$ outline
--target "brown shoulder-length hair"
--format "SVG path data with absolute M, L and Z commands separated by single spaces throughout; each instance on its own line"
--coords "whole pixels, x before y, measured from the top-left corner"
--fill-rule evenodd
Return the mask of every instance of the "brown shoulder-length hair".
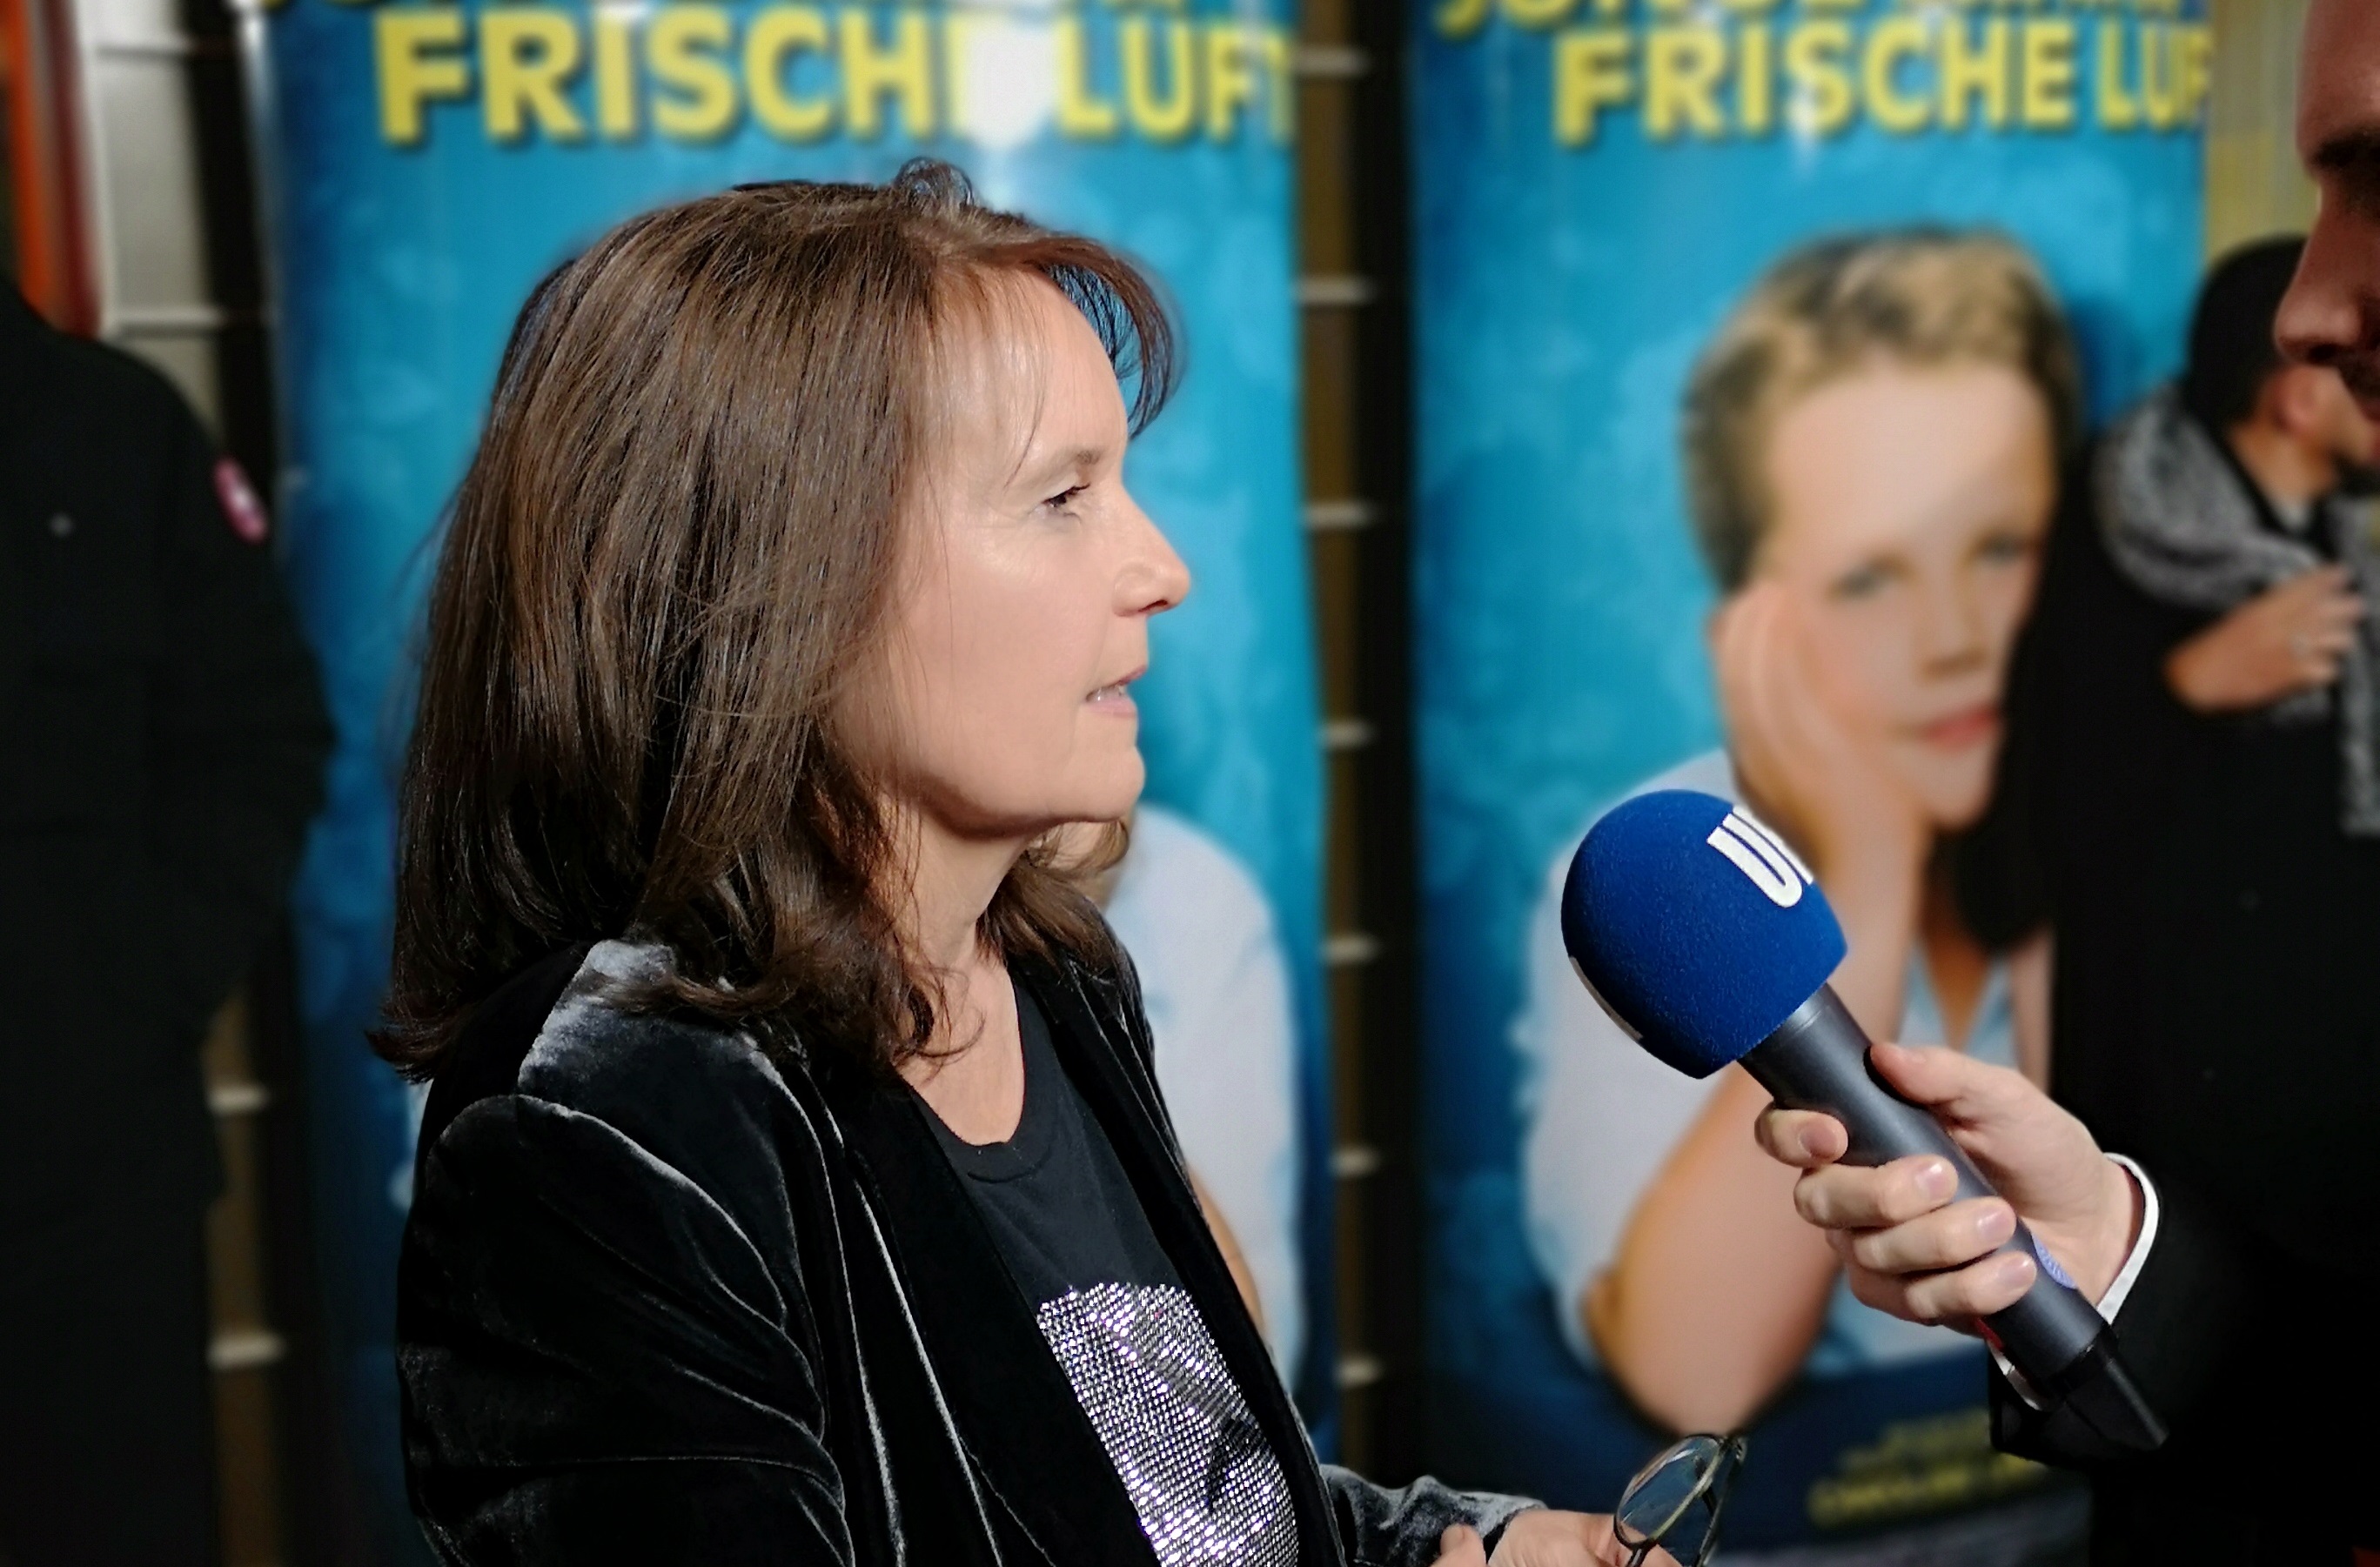
M 483 437 L 456 496 L 430 601 L 418 713 L 401 790 L 393 977 L 377 1048 L 411 1076 L 431 1075 L 474 1006 L 526 964 L 569 945 L 626 935 L 661 942 L 675 960 L 638 1004 L 689 1009 L 777 1042 L 816 1035 L 886 1068 L 924 1051 L 932 1033 L 938 978 L 902 943 L 886 893 L 897 850 L 877 795 L 837 723 L 875 671 L 956 332 L 997 329 L 985 304 L 1002 277 L 1046 278 L 1083 310 L 1128 389 L 1135 431 L 1158 413 L 1175 383 L 1174 334 L 1153 282 L 1112 249 L 983 206 L 956 169 L 921 160 L 883 187 L 791 182 L 745 187 L 631 219 L 547 279 L 524 309 L 505 354 Z M 999 890 L 980 929 L 992 950 L 1112 956 L 1111 938 L 1052 844 L 1027 854 Z

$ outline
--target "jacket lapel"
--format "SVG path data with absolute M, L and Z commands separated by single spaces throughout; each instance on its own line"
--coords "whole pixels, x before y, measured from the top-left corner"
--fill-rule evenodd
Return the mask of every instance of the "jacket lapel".
M 967 1194 L 936 1140 L 916 1097 L 848 1071 L 826 1088 L 872 1201 L 879 1203 L 905 1294 L 960 1439 L 1002 1504 L 1055 1563 L 1155 1563 L 1155 1556 L 1119 1477 Z
M 1052 1041 L 1075 1085 L 1095 1114 L 1123 1164 L 1161 1246 L 1174 1265 L 1282 1467 L 1296 1509 L 1302 1561 L 1337 1564 L 1342 1559 L 1315 1454 L 1302 1419 L 1290 1400 L 1197 1204 L 1153 1076 L 1153 1051 L 1130 969 L 1116 977 L 1092 973 L 1077 963 L 1020 960 L 1014 966 L 1052 1022 Z

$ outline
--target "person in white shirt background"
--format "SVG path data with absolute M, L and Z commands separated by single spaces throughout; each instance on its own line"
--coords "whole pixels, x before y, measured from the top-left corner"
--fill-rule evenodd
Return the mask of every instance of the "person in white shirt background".
M 1103 901 L 1106 917 L 1137 968 L 1156 1049 L 1156 1075 L 1211 1223 L 1220 1212 L 1227 1258 L 1236 1251 L 1244 1285 L 1283 1379 L 1294 1386 L 1306 1336 L 1300 1229 L 1300 1156 L 1297 1037 L 1287 966 L 1271 905 L 1252 872 L 1216 839 L 1176 812 L 1145 803 L 1133 817 L 1128 851 Z
M 2025 252 L 1995 237 L 1911 230 L 1824 242 L 1784 259 L 1755 285 L 1700 359 L 1686 397 L 1685 477 L 1699 542 L 1724 595 L 1708 628 L 1726 743 L 1632 790 L 1687 787 L 1748 803 L 1813 865 L 1851 940 L 1836 986 L 1876 1037 L 1949 1042 L 1982 1060 L 2046 1073 L 2046 972 L 2043 943 L 1994 951 L 1963 916 L 1946 848 L 1989 808 L 2009 657 L 2032 598 L 2039 553 L 2056 508 L 2059 461 L 2081 417 L 2076 356 L 2058 306 Z M 1563 954 L 1559 924 L 1561 883 L 1585 822 L 1563 841 L 1529 927 L 1524 1008 L 1517 1022 L 1528 1235 L 1572 1351 L 1672 1431 L 1739 1430 L 1796 1377 L 1823 1378 L 1974 1353 L 1971 1341 L 1886 1316 L 1853 1300 L 1824 1240 L 1794 1218 L 1791 1173 L 1764 1159 L 1749 1134 L 1767 1095 L 1740 1071 L 1698 1084 L 1645 1056 L 1597 1008 Z M 2023 1529 L 2010 1528 L 2005 1561 L 2033 1560 Z M 1897 1560 L 1888 1542 L 1871 1542 L 1858 1560 Z

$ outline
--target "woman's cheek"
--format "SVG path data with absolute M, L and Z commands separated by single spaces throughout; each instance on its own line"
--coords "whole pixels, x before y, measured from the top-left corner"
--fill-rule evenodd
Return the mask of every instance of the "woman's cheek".
M 1878 605 L 1823 604 L 1809 616 L 1812 654 L 1819 697 L 1838 722 L 1862 741 L 1876 742 L 1889 736 L 1906 682 L 1901 678 L 1905 642 Z
M 1989 633 L 1996 682 L 2003 685 L 2016 643 L 2033 606 L 2038 574 L 2030 565 L 2021 571 L 2002 575 L 2004 579 L 1992 585 L 1986 596 L 1986 624 Z

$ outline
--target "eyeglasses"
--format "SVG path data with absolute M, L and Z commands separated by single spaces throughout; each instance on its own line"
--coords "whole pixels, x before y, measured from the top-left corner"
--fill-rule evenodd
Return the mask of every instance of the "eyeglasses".
M 1653 1459 L 1628 1484 L 1614 1512 L 1614 1532 L 1619 1543 L 1630 1549 L 1627 1567 L 1639 1567 L 1656 1547 L 1666 1547 L 1682 1567 L 1702 1567 L 1716 1545 L 1719 1517 L 1747 1447 L 1742 1436 L 1696 1435 L 1685 1438 Z

